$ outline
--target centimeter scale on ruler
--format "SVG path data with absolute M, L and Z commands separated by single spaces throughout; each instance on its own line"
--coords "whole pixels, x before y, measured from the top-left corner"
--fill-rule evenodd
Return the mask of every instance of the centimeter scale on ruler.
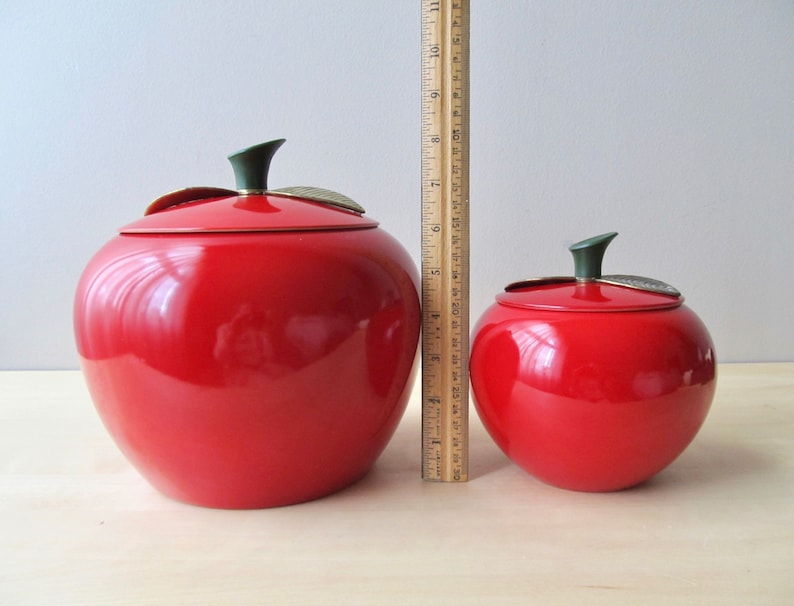
M 469 242 L 469 0 L 422 0 L 422 295 L 423 317 L 422 355 L 422 477 L 427 480 L 454 482 L 466 481 L 468 472 L 468 420 Z

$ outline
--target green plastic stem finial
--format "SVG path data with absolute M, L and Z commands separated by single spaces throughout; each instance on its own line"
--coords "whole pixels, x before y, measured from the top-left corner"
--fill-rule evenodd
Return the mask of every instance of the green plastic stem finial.
M 604 254 L 608 245 L 618 234 L 617 232 L 610 232 L 597 236 L 593 237 L 571 245 L 569 249 L 573 255 L 574 259 L 575 270 L 574 274 L 577 280 L 589 281 L 597 279 L 602 276 L 602 262 Z
M 286 139 L 278 139 L 250 147 L 239 151 L 228 156 L 234 171 L 237 190 L 241 193 L 261 193 L 267 191 L 267 182 L 270 164 L 275 153 Z

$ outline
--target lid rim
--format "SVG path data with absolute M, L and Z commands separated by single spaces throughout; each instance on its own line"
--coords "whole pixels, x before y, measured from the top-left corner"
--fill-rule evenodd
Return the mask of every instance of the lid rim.
M 544 282 L 540 278 L 537 282 L 529 281 L 514 283 L 512 290 L 506 290 L 495 297 L 498 304 L 520 309 L 551 312 L 580 313 L 616 313 L 640 311 L 657 311 L 673 309 L 683 305 L 684 297 L 680 295 L 675 297 L 663 292 L 645 290 L 630 286 L 597 280 L 585 282 L 570 279 L 566 282 L 557 277 L 556 281 Z M 515 284 L 526 284 L 524 288 L 515 288 Z
M 661 311 L 676 309 L 684 304 L 684 298 L 676 299 L 666 303 L 661 302 L 657 305 L 650 304 L 633 306 L 629 306 L 618 308 L 573 308 L 571 307 L 537 304 L 503 300 L 499 296 L 496 299 L 497 304 L 512 308 L 536 311 L 551 312 L 590 314 L 603 314 L 626 313 Z
M 311 199 L 275 193 L 241 195 L 236 191 L 234 195 L 198 199 L 167 207 L 142 217 L 117 229 L 118 233 L 154 233 L 158 234 L 213 233 L 250 233 L 348 230 L 377 227 L 379 222 L 354 211 Z
M 121 235 L 171 234 L 178 235 L 212 234 L 275 233 L 300 232 L 314 232 L 347 231 L 369 229 L 373 229 L 379 226 L 379 222 L 372 220 L 369 224 L 356 226 L 352 225 L 326 226 L 300 226 L 279 228 L 275 227 L 271 228 L 266 227 L 258 228 L 164 228 L 144 228 L 136 229 L 120 228 L 117 232 Z

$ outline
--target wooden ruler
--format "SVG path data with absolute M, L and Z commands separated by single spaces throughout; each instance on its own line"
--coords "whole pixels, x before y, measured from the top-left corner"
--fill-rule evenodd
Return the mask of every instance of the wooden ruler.
M 468 473 L 468 418 L 469 384 L 468 370 L 469 286 L 469 0 L 422 0 L 422 268 L 423 335 L 422 340 L 422 477 L 428 481 L 466 482 Z

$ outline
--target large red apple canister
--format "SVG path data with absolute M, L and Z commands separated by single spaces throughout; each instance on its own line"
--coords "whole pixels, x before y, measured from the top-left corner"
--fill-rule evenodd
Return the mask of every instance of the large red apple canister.
M 330 190 L 306 187 L 268 189 L 267 175 L 272 155 L 284 140 L 276 140 L 230 155 L 237 182 L 236 191 L 212 187 L 188 188 L 164 195 L 149 206 L 143 218 L 126 226 L 91 259 L 78 284 L 74 309 L 76 342 L 85 379 L 99 415 L 122 452 L 149 482 L 163 493 L 179 501 L 216 508 L 260 508 L 287 505 L 322 497 L 344 488 L 364 476 L 387 445 L 407 405 L 415 373 L 421 319 L 416 268 L 408 253 L 351 199 Z
M 512 461 L 543 482 L 566 489 L 595 492 L 614 491 L 634 486 L 654 476 L 675 460 L 694 439 L 709 411 L 716 385 L 716 361 L 713 343 L 703 322 L 684 304 L 680 291 L 658 280 L 628 275 L 601 275 L 602 259 L 607 245 L 617 234 L 613 232 L 579 242 L 570 247 L 574 257 L 575 276 L 530 279 L 511 284 L 484 313 L 473 329 L 470 371 L 475 408 L 490 435 Z

